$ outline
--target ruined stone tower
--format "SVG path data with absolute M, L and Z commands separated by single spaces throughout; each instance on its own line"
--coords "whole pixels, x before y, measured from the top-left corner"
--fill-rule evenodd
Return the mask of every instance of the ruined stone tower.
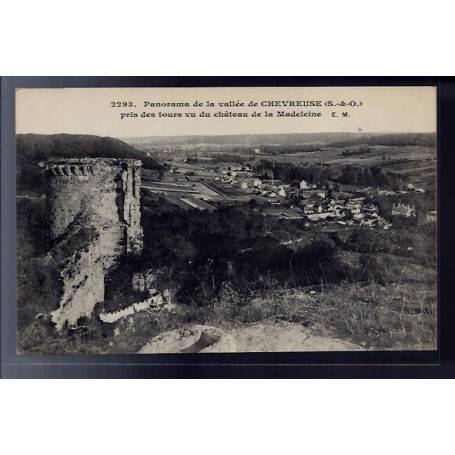
M 47 184 L 47 196 L 53 245 L 49 255 L 58 270 L 60 278 L 57 307 L 52 313 L 52 320 L 60 330 L 65 324 L 74 325 L 81 316 L 90 316 L 96 304 L 104 301 L 104 283 L 106 274 L 117 264 L 119 259 L 125 255 L 138 255 L 142 250 L 142 230 L 140 222 L 140 173 L 141 161 L 129 159 L 82 158 L 84 159 L 70 159 L 48 162 L 46 168 Z

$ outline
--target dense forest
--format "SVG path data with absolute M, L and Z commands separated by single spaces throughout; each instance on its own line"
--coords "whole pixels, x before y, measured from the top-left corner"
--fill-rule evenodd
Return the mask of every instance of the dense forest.
M 160 273 L 163 287 L 174 287 L 179 303 L 203 305 L 211 304 L 226 282 L 232 283 L 235 289 L 246 296 L 272 279 L 281 283 L 308 284 L 320 282 L 321 268 L 326 270 L 326 280 L 331 281 L 345 278 L 348 271 L 340 269 L 334 260 L 335 246 L 332 242 L 323 240 L 295 251 L 282 244 L 280 240 L 290 235 L 303 232 L 304 228 L 303 223 L 299 221 L 283 223 L 274 217 L 265 217 L 260 213 L 247 207 L 224 207 L 212 212 L 203 212 L 196 210 L 183 210 L 169 203 L 163 198 L 156 198 L 143 193 L 142 198 L 142 223 L 144 227 L 144 251 L 142 257 L 136 260 L 131 266 L 138 270 L 152 268 Z
M 142 223 L 144 227 L 144 253 L 129 266 L 136 271 L 152 269 L 157 272 L 162 288 L 173 288 L 178 302 L 193 305 L 211 305 L 228 282 L 246 302 L 253 293 L 275 286 L 289 286 L 296 287 L 374 279 L 381 282 L 384 271 L 371 264 L 367 270 L 352 266 L 340 259 L 339 251 L 350 251 L 364 255 L 363 261 L 376 259 L 368 256 L 385 253 L 409 256 L 409 252 L 400 245 L 413 245 L 416 240 L 430 246 L 424 251 L 415 252 L 415 258 L 425 263 L 435 262 L 435 232 L 431 228 L 423 229 L 415 224 L 405 223 L 392 234 L 363 227 L 354 228 L 343 241 L 336 233 L 322 233 L 317 227 L 307 228 L 302 221 L 283 221 L 273 217 L 265 217 L 259 211 L 244 207 L 225 207 L 213 212 L 203 212 L 196 210 L 183 210 L 161 198 L 142 193 Z M 293 246 L 283 243 L 284 238 L 306 236 L 306 241 Z

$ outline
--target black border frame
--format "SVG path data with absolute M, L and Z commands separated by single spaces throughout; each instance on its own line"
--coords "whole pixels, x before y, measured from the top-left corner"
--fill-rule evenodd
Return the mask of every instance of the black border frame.
M 1 81 L 1 241 L 1 376 L 12 378 L 246 378 L 442 378 L 455 377 L 455 332 L 453 328 L 455 309 L 450 303 L 450 276 L 454 274 L 449 261 L 454 246 L 450 236 L 453 219 L 448 208 L 453 190 L 450 184 L 450 172 L 454 159 L 449 150 L 454 144 L 454 132 L 450 127 L 455 119 L 455 78 L 447 77 L 5 77 Z M 438 108 L 438 302 L 438 351 L 313 352 L 307 353 L 235 353 L 213 354 L 119 355 L 50 355 L 19 356 L 15 355 L 16 331 L 15 284 L 16 280 L 16 237 L 15 169 L 16 165 L 15 108 L 15 88 L 102 87 L 169 87 L 272 86 L 411 86 L 428 85 L 437 86 Z

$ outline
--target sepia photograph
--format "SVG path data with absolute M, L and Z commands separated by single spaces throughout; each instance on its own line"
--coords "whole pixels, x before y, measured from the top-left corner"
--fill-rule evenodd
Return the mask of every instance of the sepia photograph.
M 279 2 L 141 1 L 132 3 L 83 1 L 66 8 L 52 0 L 32 3 L 21 0 L 2 4 L 0 71 L 0 380 L 0 421 L 2 454 L 52 455 L 63 448 L 70 455 L 88 451 L 112 455 L 139 454 L 151 447 L 160 454 L 285 454 L 303 451 L 313 455 L 362 455 L 451 453 L 455 371 L 454 237 L 455 101 L 452 15 L 439 5 L 393 1 L 393 7 L 366 8 L 360 0 L 320 2 Z
M 70 88 L 23 88 L 16 90 L 17 326 L 16 348 L 19 355 L 287 352 L 366 351 L 436 351 L 438 341 L 437 268 L 437 159 L 436 86 L 363 87 Z

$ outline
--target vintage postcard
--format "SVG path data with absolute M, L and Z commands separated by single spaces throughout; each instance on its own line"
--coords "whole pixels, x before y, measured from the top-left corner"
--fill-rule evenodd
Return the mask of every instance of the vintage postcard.
M 358 87 L 77 88 L 23 88 L 16 90 L 17 185 L 17 354 L 128 354 L 182 353 L 437 350 L 437 170 L 436 86 Z

